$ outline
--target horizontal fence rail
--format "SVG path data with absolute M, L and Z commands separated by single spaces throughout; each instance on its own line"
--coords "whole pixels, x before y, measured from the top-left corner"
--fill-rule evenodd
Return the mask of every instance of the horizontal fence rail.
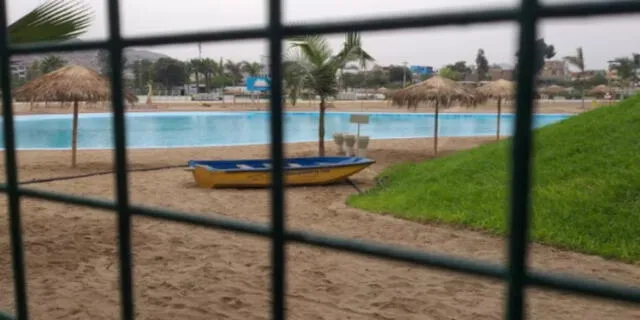
M 131 250 L 131 216 L 139 216 L 268 238 L 272 239 L 272 317 L 277 320 L 286 318 L 286 271 L 285 246 L 287 242 L 297 243 L 362 255 L 506 281 L 505 317 L 509 319 L 525 319 L 525 289 L 530 286 L 640 304 L 640 289 L 618 284 L 590 280 L 574 276 L 528 270 L 526 262 L 528 245 L 532 135 L 531 130 L 534 71 L 531 62 L 535 57 L 534 45 L 537 22 L 545 18 L 570 18 L 640 13 L 640 1 L 619 1 L 577 4 L 541 5 L 535 0 L 522 0 L 520 7 L 502 8 L 380 17 L 341 22 L 285 25 L 282 20 L 282 0 L 269 0 L 268 26 L 261 28 L 254 28 L 156 36 L 122 37 L 120 27 L 119 0 L 108 0 L 109 40 L 59 44 L 45 43 L 25 45 L 9 45 L 7 36 L 6 3 L 0 0 L 1 33 L 0 52 L 7 53 L 2 55 L 0 77 L 2 88 L 6 183 L 0 184 L 0 192 L 8 194 L 9 225 L 14 276 L 16 319 L 29 319 L 20 215 L 20 201 L 22 197 L 95 208 L 117 213 L 120 265 L 121 312 L 123 319 L 135 319 Z M 116 192 L 116 201 L 111 201 L 38 190 L 18 185 L 15 138 L 9 62 L 12 55 L 99 49 L 109 50 L 113 74 L 122 75 L 121 61 L 124 48 L 133 47 L 216 41 L 269 39 L 270 70 L 274 79 L 280 79 L 281 72 L 282 40 L 294 35 L 340 33 L 350 31 L 378 31 L 487 23 L 492 22 L 517 22 L 520 28 L 518 78 L 515 133 L 513 138 L 510 225 L 508 264 L 503 265 L 425 252 L 370 242 L 334 237 L 286 228 L 283 165 L 284 158 L 282 88 L 280 81 L 273 81 L 271 99 L 271 157 L 272 161 L 271 224 L 266 225 L 225 218 L 204 217 L 187 213 L 140 206 L 130 204 L 127 172 L 125 122 L 121 77 L 112 77 L 114 143 L 116 151 L 114 155 Z M 15 319 L 12 315 L 0 311 L 0 319 Z

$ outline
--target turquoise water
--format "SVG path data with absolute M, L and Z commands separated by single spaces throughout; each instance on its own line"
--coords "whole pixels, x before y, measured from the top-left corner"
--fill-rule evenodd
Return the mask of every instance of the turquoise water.
M 172 147 L 265 144 L 270 142 L 269 125 L 270 114 L 266 112 L 169 112 L 153 113 L 127 113 L 127 145 L 131 148 L 163 148 Z M 16 116 L 17 148 L 22 149 L 68 149 L 71 145 L 71 133 L 72 115 L 40 115 Z M 375 139 L 433 137 L 434 115 L 425 113 L 372 113 L 370 117 L 370 123 L 361 127 L 361 133 Z M 439 135 L 443 137 L 480 136 L 496 135 L 496 114 L 439 114 Z M 81 114 L 79 120 L 78 149 L 107 149 L 113 147 L 112 116 L 108 112 L 98 114 Z M 285 117 L 285 142 L 317 141 L 318 114 L 313 112 L 286 112 Z M 356 125 L 349 123 L 349 113 L 336 113 L 326 114 L 326 138 L 330 140 L 334 132 L 356 132 Z M 539 127 L 565 119 L 571 115 L 544 114 L 535 116 L 535 126 Z M 501 119 L 501 135 L 512 135 L 514 114 L 502 114 Z M 4 142 L 0 138 L 0 146 L 4 148 Z

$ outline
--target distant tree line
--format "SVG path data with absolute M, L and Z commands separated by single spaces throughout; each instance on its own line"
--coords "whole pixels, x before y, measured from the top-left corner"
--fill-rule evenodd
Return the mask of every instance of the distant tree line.
M 145 94 L 149 83 L 153 83 L 154 89 L 167 90 L 193 83 L 205 93 L 217 88 L 242 85 L 243 76 L 255 76 L 261 74 L 262 66 L 258 62 L 226 60 L 206 58 L 183 61 L 167 57 L 163 57 L 154 61 L 147 59 L 131 61 L 124 59 L 123 66 L 132 76 L 124 82 L 130 89 Z M 433 75 L 415 75 L 407 66 L 393 65 L 385 67 L 377 66 L 371 69 L 366 68 L 366 61 L 372 61 L 365 56 L 364 62 L 353 61 L 340 67 L 336 76 L 336 86 L 341 90 L 352 88 L 401 88 L 403 83 L 407 84 L 424 80 Z M 490 69 L 500 67 L 489 62 L 484 49 L 480 48 L 476 53 L 475 64 L 469 64 L 465 61 L 458 61 L 444 66 L 437 71 L 438 75 L 457 81 L 463 80 L 474 74 L 477 81 L 492 80 Z M 582 48 L 578 48 L 575 55 L 561 58 L 578 71 L 577 79 L 548 81 L 544 84 L 554 84 L 577 87 L 583 93 L 586 88 L 602 84 L 610 84 L 603 72 L 587 74 Z M 627 57 L 619 57 L 610 61 L 610 70 L 615 70 L 620 79 L 616 85 L 628 87 L 639 81 L 640 55 L 635 53 Z M 55 70 L 67 64 L 61 56 L 51 55 L 39 61 L 35 61 L 27 68 L 26 79 L 14 78 L 13 85 L 18 86 L 41 75 Z M 292 64 L 290 57 L 284 57 L 284 82 L 288 86 L 287 91 L 296 92 L 303 89 L 302 82 L 291 79 L 300 79 L 305 70 L 297 64 Z M 536 41 L 536 47 L 539 53 L 534 66 L 538 75 L 542 70 L 546 60 L 554 58 L 556 54 L 556 48 L 541 38 Z M 100 51 L 97 56 L 99 72 L 108 77 L 112 76 L 108 53 Z M 347 39 L 352 42 L 360 39 Z
M 186 61 L 165 57 L 153 61 L 148 59 L 129 61 L 123 56 L 123 67 L 133 76 L 125 82 L 128 87 L 138 92 L 146 92 L 150 81 L 156 89 L 167 90 L 189 84 L 194 84 L 198 87 L 202 87 L 204 92 L 209 92 L 213 89 L 228 86 L 241 85 L 245 75 L 252 76 L 260 75 L 262 68 L 261 64 L 257 62 L 224 60 L 214 60 L 210 58 L 194 59 Z M 21 79 L 15 76 L 13 82 L 14 86 L 19 86 L 42 75 L 57 70 L 69 63 L 58 55 L 50 55 L 41 60 L 37 60 L 27 67 L 26 77 Z M 96 57 L 99 67 L 98 72 L 107 77 L 111 77 L 110 57 L 106 51 L 100 51 Z

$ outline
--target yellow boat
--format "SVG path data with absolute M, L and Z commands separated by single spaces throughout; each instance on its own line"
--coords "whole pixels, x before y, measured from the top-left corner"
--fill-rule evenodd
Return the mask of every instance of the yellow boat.
M 191 171 L 197 185 L 203 188 L 237 188 L 266 187 L 271 185 L 271 159 L 253 160 L 225 160 L 215 161 L 193 160 L 188 161 L 189 171 Z M 284 179 L 285 185 L 318 185 L 334 183 L 345 180 L 352 175 L 372 165 L 375 161 L 367 158 L 357 157 L 305 157 L 303 158 L 289 158 L 284 160 Z

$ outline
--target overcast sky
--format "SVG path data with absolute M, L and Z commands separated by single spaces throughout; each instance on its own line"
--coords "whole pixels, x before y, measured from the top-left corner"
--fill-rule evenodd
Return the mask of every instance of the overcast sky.
M 437 68 L 462 59 L 473 63 L 478 48 L 484 48 L 490 63 L 513 63 L 515 48 L 517 44 L 517 26 L 510 23 L 450 28 L 416 29 L 405 31 L 363 33 L 363 43 L 367 51 L 374 56 L 379 64 L 401 64 L 405 61 L 412 65 L 430 65 Z M 124 37 L 201 30 L 218 30 L 239 27 L 265 26 L 267 22 L 267 5 L 265 0 L 121 0 L 122 30 Z M 575 53 L 577 46 L 583 46 L 587 68 L 604 68 L 608 60 L 640 51 L 640 42 L 637 37 L 640 26 L 640 15 L 594 19 L 548 20 L 541 24 L 540 31 L 548 43 L 555 44 L 559 57 Z M 284 0 L 285 22 L 302 22 L 349 19 L 382 15 L 386 16 L 407 13 L 436 12 L 462 8 L 477 9 L 501 5 L 516 6 L 519 2 L 514 0 L 290 0 Z M 259 60 L 267 51 L 266 40 L 203 44 L 203 56 L 237 60 Z M 80 0 L 92 7 L 95 13 L 94 23 L 83 39 L 104 39 L 107 34 L 107 25 L 105 0 Z M 194 58 L 198 56 L 197 44 L 144 48 L 167 54 L 180 59 Z M 9 22 L 14 21 L 44 0 L 8 0 Z M 339 47 L 342 36 L 330 36 L 335 49 Z M 547 0 L 543 3 L 559 2 L 562 0 Z

